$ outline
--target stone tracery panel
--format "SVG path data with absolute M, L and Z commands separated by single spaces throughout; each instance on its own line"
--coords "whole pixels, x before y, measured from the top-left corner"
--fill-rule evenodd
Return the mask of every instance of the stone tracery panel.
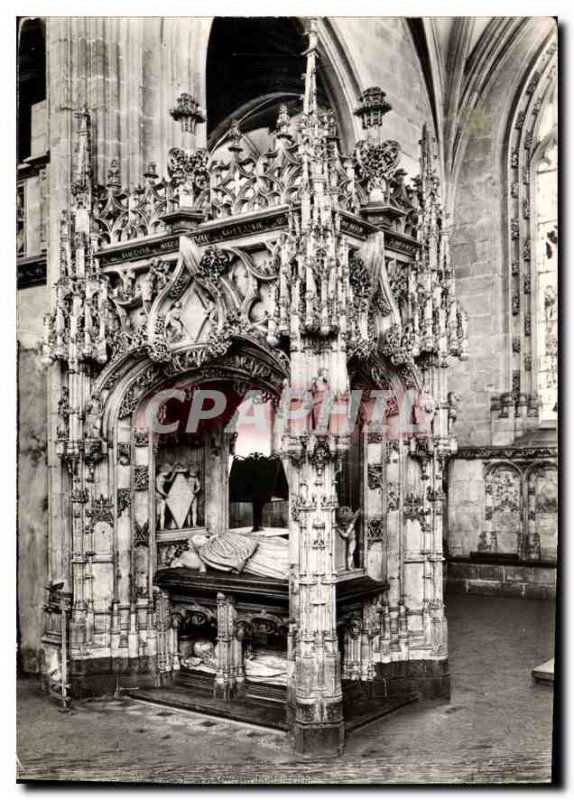
M 555 562 L 557 549 L 557 523 L 558 501 L 557 467 L 552 463 L 536 462 L 526 468 L 526 463 L 520 466 L 505 462 L 489 465 L 485 471 L 485 494 L 484 527 L 479 537 L 477 551 L 513 555 L 523 560 L 543 560 Z
M 527 473 L 526 480 L 528 523 L 528 549 L 530 557 L 545 560 L 555 560 L 557 549 L 558 517 L 558 475 L 556 466 L 551 464 L 535 464 Z
M 486 475 L 485 490 L 486 497 L 485 504 L 485 527 L 479 543 L 478 549 L 482 551 L 519 554 L 524 548 L 523 539 L 522 508 L 522 491 L 520 471 L 511 465 L 505 464 L 499 464 L 489 469 Z

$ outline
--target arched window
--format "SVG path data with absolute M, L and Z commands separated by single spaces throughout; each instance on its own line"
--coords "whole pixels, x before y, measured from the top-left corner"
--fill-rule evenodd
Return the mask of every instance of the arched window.
M 537 145 L 533 154 L 532 171 L 532 194 L 533 220 L 532 238 L 535 243 L 533 278 L 533 300 L 535 324 L 533 348 L 534 352 L 538 394 L 540 402 L 540 421 L 544 422 L 556 420 L 557 409 L 558 335 L 558 237 L 557 108 L 553 91 L 541 120 Z
M 517 416 L 535 417 L 541 425 L 555 424 L 557 408 L 557 164 L 556 42 L 550 42 L 540 55 L 519 91 L 509 131 L 508 167 L 509 281 L 512 392 L 508 394 L 516 405 Z

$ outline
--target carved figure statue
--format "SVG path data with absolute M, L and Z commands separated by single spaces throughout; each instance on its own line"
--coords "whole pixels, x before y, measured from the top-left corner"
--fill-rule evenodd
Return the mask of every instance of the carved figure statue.
M 424 436 L 430 436 L 432 432 L 432 422 L 434 418 L 436 410 L 436 405 L 434 399 L 426 387 L 421 392 L 413 409 L 414 422 L 418 427 L 418 433 Z
M 356 541 L 355 524 L 361 512 L 359 508 L 355 513 L 349 506 L 343 506 L 338 509 L 337 516 L 337 532 L 340 537 L 346 541 L 346 567 L 349 571 L 354 568 L 354 560 L 356 548 Z
M 246 678 L 250 681 L 285 685 L 287 678 L 287 657 L 285 652 L 260 647 L 247 650 L 244 657 L 244 668 Z M 194 642 L 191 655 L 181 658 L 181 665 L 185 668 L 192 669 L 213 674 L 217 672 L 219 645 L 207 639 L 199 639 Z
M 162 262 L 157 258 L 151 262 L 150 267 L 143 279 L 141 285 L 141 297 L 144 310 L 149 315 L 152 304 L 159 292 L 163 289 L 167 282 L 169 269 L 165 262 Z
M 181 341 L 184 337 L 186 332 L 184 325 L 181 319 L 182 309 L 181 302 L 177 301 L 166 314 L 166 319 L 165 323 L 166 327 L 166 335 L 169 341 L 173 343 Z
M 407 174 L 405 170 L 401 169 L 397 169 L 391 181 L 391 198 L 399 205 L 408 207 L 410 205 L 408 192 L 404 180 Z
M 287 579 L 288 575 L 289 549 L 288 540 L 281 535 L 273 536 L 259 535 L 228 530 L 210 537 L 198 548 L 200 541 L 192 542 L 195 547 L 202 562 L 213 569 L 221 571 L 250 574 L 278 579 Z
M 452 391 L 449 391 L 447 397 L 449 429 L 453 426 L 457 418 L 457 410 L 459 398 L 459 395 Z
M 149 314 L 155 293 L 155 275 L 153 270 L 151 267 L 143 278 L 141 284 L 141 296 L 143 308 L 146 314 L 149 315 Z
M 240 297 L 243 298 L 247 297 L 250 287 L 250 280 L 248 271 L 244 264 L 240 263 L 235 269 L 233 275 L 233 281 Z
M 312 385 L 312 408 L 311 412 L 313 431 L 318 433 L 323 432 L 320 428 L 325 427 L 321 418 L 321 412 L 325 396 L 329 389 L 328 370 L 321 368 L 318 375 L 314 379 Z
M 173 475 L 171 467 L 168 467 L 158 473 L 156 480 L 156 499 L 157 521 L 157 526 L 158 530 L 165 530 L 167 523 L 167 485 Z
M 87 402 L 85 413 L 85 433 L 88 438 L 98 438 L 101 436 L 102 428 L 102 403 L 100 397 L 94 396 Z
M 217 669 L 218 646 L 208 639 L 199 639 L 194 642 L 191 655 L 186 658 L 181 658 L 181 664 L 183 667 L 211 673 L 215 673 Z
M 201 490 L 201 482 L 199 478 L 199 470 L 195 467 L 191 467 L 189 471 L 189 478 L 188 483 L 193 493 L 193 497 L 190 505 L 191 523 L 191 527 L 197 527 L 197 519 L 198 497 L 199 493 Z
M 287 681 L 287 659 L 286 654 L 281 651 L 260 647 L 249 649 L 245 654 L 244 661 L 244 669 L 247 680 L 254 682 L 260 682 L 281 685 L 285 685 Z
M 165 566 L 168 566 L 172 568 L 183 567 L 191 569 L 198 569 L 201 573 L 206 573 L 206 565 L 199 555 L 199 551 L 207 542 L 209 538 L 209 534 L 199 531 L 190 535 L 187 541 L 187 546 L 184 550 L 180 544 L 180 548 Z
M 348 623 L 347 628 L 348 632 L 351 638 L 356 639 L 361 635 L 362 625 L 360 619 L 354 618 Z
M 122 283 L 121 290 L 122 297 L 125 299 L 130 299 L 134 296 L 135 288 L 135 282 L 136 278 L 134 270 L 130 268 L 120 274 L 120 278 Z

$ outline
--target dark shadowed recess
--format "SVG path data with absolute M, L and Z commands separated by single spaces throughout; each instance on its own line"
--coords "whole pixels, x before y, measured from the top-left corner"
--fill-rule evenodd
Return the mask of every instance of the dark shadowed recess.
M 251 17 L 239 18 L 218 17 L 213 22 L 207 56 L 207 127 L 210 146 L 221 137 L 232 118 L 239 117 L 243 132 L 264 127 L 275 128 L 278 104 L 286 102 L 290 115 L 301 111 L 305 62 L 303 54 L 306 47 L 303 22 L 294 18 Z M 318 101 L 321 106 L 328 106 L 322 80 L 319 73 L 318 88 Z

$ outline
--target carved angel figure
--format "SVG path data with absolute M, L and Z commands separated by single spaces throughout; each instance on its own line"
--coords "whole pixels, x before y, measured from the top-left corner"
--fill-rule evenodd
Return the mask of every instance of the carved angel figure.
M 449 426 L 452 426 L 455 422 L 457 418 L 457 414 L 458 402 L 460 398 L 458 394 L 453 391 L 449 391 L 447 397 Z
M 166 336 L 171 343 L 175 343 L 181 341 L 184 337 L 186 333 L 185 327 L 181 319 L 182 309 L 181 302 L 177 301 L 166 314 Z
M 134 270 L 130 268 L 120 274 L 121 284 L 121 295 L 123 299 L 130 299 L 134 296 L 136 276 Z
M 141 284 L 141 297 L 144 310 L 149 315 L 153 301 L 166 284 L 168 279 L 169 267 L 165 262 L 162 262 L 157 258 L 151 262 L 150 267 Z
M 337 532 L 340 537 L 346 541 L 346 567 L 349 571 L 354 568 L 354 559 L 356 548 L 356 541 L 355 524 L 361 512 L 359 508 L 355 513 L 349 506 L 343 506 L 338 509 L 337 516 Z

